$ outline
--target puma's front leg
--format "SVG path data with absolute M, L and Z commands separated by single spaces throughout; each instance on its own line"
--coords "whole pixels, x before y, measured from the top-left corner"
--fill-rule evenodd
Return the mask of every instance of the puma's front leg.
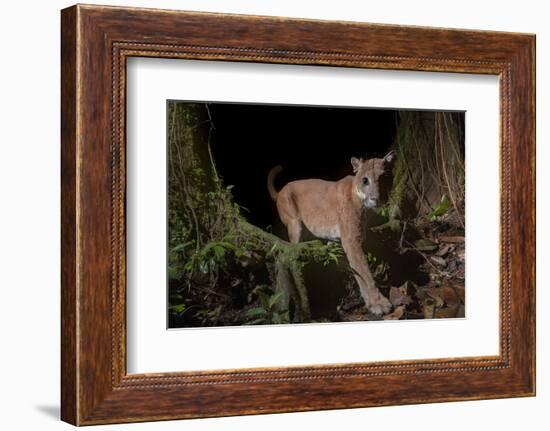
M 369 311 L 376 315 L 380 315 L 388 313 L 392 307 L 390 302 L 386 299 L 376 287 L 374 279 L 369 268 L 368 263 L 363 250 L 359 233 L 353 234 L 346 232 L 341 238 L 342 245 L 350 266 L 355 271 L 355 278 L 359 286 L 362 296 Z

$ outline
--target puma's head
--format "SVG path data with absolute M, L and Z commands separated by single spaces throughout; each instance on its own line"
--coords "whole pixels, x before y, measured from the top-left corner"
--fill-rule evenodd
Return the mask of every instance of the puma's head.
M 390 171 L 396 156 L 395 152 L 391 151 L 384 158 L 376 158 L 365 160 L 352 157 L 351 162 L 355 176 L 354 179 L 354 188 L 357 195 L 365 207 L 370 208 L 376 208 L 381 202 L 381 196 L 385 198 L 386 190 L 384 190 L 384 184 L 382 184 Z

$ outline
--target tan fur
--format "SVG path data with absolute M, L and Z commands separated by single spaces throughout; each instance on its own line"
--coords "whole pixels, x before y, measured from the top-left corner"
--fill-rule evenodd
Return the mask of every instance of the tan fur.
M 298 243 L 301 239 L 304 226 L 314 235 L 322 239 L 340 240 L 349 263 L 355 273 L 355 277 L 366 305 L 371 312 L 378 315 L 388 313 L 391 308 L 391 304 L 376 287 L 363 250 L 364 225 L 366 208 L 377 206 L 380 200 L 379 179 L 387 170 L 395 156 L 393 152 L 383 158 L 366 160 L 351 158 L 355 174 L 334 182 L 317 179 L 300 180 L 289 182 L 277 193 L 273 184 L 276 174 L 283 169 L 279 166 L 273 168 L 268 176 L 268 190 L 275 203 L 280 217 L 288 231 L 289 240 L 293 243 Z M 367 177 L 368 184 L 363 183 Z

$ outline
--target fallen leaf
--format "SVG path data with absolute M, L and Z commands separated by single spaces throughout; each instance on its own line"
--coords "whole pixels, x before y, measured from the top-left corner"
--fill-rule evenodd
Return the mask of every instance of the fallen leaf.
M 462 243 L 465 241 L 465 237 L 463 236 L 440 236 L 439 239 L 441 242 L 456 243 Z
M 426 293 L 433 299 L 436 301 L 436 306 L 439 308 L 445 304 L 449 306 L 454 306 L 460 304 L 464 302 L 464 288 L 461 286 L 444 286 L 437 288 L 430 288 L 426 289 Z
M 455 247 L 454 245 L 450 244 L 446 244 L 441 247 L 440 248 L 435 254 L 437 256 L 443 257 L 447 256 L 450 252 L 454 251 Z
M 384 316 L 383 317 L 384 320 L 400 320 L 404 313 L 404 306 L 399 306 L 391 313 Z
M 435 317 L 435 313 L 436 305 L 435 301 L 431 298 L 427 298 L 424 302 L 423 307 L 423 314 L 425 319 L 431 319 Z
M 458 266 L 457 262 L 454 260 L 450 260 L 452 261 L 449 261 L 447 266 L 447 270 L 452 273 L 456 271 Z
M 435 318 L 464 318 L 465 314 L 465 310 L 463 304 L 458 304 L 450 307 L 440 308 L 435 310 Z
M 407 293 L 408 286 L 408 282 L 406 282 L 399 287 L 390 287 L 389 298 L 391 303 L 395 306 L 404 305 L 409 305 L 412 301 L 411 297 Z
M 452 286 L 456 293 L 462 304 L 464 304 L 465 300 L 465 287 L 462 285 L 456 285 Z
M 437 264 L 441 266 L 446 266 L 447 263 L 446 260 L 441 257 L 437 256 L 431 256 L 430 259 Z
M 426 295 L 425 289 L 424 287 L 416 286 L 416 285 L 414 286 L 415 290 L 415 294 L 414 292 L 415 297 L 422 301 L 425 299 Z
M 438 248 L 437 244 L 427 239 L 420 239 L 414 242 L 414 246 L 420 251 L 432 251 Z
M 444 306 L 445 302 L 441 296 L 441 293 L 438 291 L 442 288 L 427 288 L 425 291 L 426 293 L 432 301 L 435 307 L 439 308 Z M 427 303 L 429 299 L 426 299 L 425 303 Z

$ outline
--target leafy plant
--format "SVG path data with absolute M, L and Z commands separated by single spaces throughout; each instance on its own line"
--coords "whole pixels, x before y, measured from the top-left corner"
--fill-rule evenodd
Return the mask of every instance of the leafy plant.
M 203 322 L 203 326 L 209 326 L 214 325 L 218 322 L 223 306 L 219 305 L 212 309 L 208 309 L 204 308 L 200 310 L 195 313 L 195 317 L 199 319 Z
M 388 219 L 390 215 L 390 206 L 387 204 L 381 207 L 376 211 L 380 216 L 386 218 L 384 219 Z
M 247 310 L 244 315 L 245 322 L 250 325 L 259 324 L 273 324 L 288 323 L 290 320 L 288 310 L 282 308 L 284 292 L 277 292 L 270 295 L 258 289 L 257 293 L 259 301 L 259 306 Z
M 370 252 L 369 251 L 366 255 L 368 263 L 371 265 L 376 265 L 378 262 L 378 260 L 376 256 Z
M 170 313 L 178 317 L 181 317 L 190 310 L 194 308 L 195 308 L 199 307 L 195 305 L 188 306 L 188 305 L 183 303 L 179 303 L 179 304 L 168 305 L 170 306 L 168 308 Z
M 187 308 L 186 304 L 185 304 L 181 303 L 183 304 L 170 305 L 169 308 L 170 311 L 179 316 L 180 316 L 185 312 Z
M 227 262 L 227 258 L 229 254 L 236 251 L 236 247 L 232 243 L 225 241 L 212 241 L 205 244 L 205 246 L 193 253 L 183 267 L 184 271 L 191 276 L 195 273 L 207 274 L 216 268 L 221 268 L 225 266 Z
M 333 242 L 324 243 L 320 241 L 316 240 L 308 243 L 308 247 L 305 247 L 300 258 L 305 261 L 313 261 L 317 263 L 321 263 L 323 266 L 327 266 L 331 264 L 338 264 L 343 255 L 343 249 L 339 243 Z
M 448 198 L 446 195 L 443 195 L 439 204 L 434 208 L 433 209 L 430 215 L 431 220 L 437 220 L 448 212 L 448 210 L 452 207 L 452 203 Z

